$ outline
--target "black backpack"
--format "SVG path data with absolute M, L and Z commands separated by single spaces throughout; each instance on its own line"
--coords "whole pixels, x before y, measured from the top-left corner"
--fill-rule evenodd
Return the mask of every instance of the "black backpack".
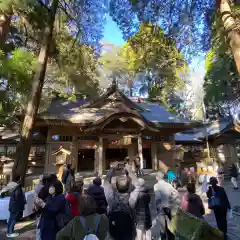
M 63 212 L 62 210 L 61 212 L 57 214 L 56 219 L 56 224 L 58 229 L 60 230 L 66 226 L 74 217 L 71 210 L 71 207 L 68 201 L 66 200 L 65 204 L 65 208 Z
M 108 214 L 109 222 L 109 231 L 111 236 L 116 240 L 123 240 L 133 239 L 135 236 L 135 222 L 134 220 L 132 211 L 128 204 L 129 196 L 129 195 L 122 201 L 117 195 L 116 203 L 116 207 Z

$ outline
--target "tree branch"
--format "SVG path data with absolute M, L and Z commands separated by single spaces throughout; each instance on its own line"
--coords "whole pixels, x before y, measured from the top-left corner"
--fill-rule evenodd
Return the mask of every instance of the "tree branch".
M 37 0 L 37 1 L 43 8 L 49 12 L 50 12 L 50 8 L 40 0 Z
M 63 5 L 60 1 L 59 3 L 59 7 L 66 15 L 69 19 L 75 22 L 77 22 L 77 20 L 67 11 L 69 10 L 70 12 L 71 9 L 68 5 L 64 0 L 62 0 L 65 6 L 63 6 Z

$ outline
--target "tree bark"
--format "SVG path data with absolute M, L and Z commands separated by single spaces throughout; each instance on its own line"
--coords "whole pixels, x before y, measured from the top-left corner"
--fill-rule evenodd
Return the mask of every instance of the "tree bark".
M 39 107 L 41 96 L 46 70 L 48 58 L 54 25 L 55 18 L 59 2 L 59 0 L 53 0 L 49 14 L 48 23 L 44 32 L 41 48 L 38 59 L 38 63 L 35 75 L 33 81 L 32 89 L 31 93 L 26 110 L 24 120 L 22 126 L 20 137 L 20 141 L 18 147 L 17 146 L 16 158 L 14 163 L 12 175 L 13 179 L 18 176 L 20 176 L 23 184 L 24 182 L 28 165 L 28 158 L 31 147 L 32 141 L 32 133 Z
M 238 29 L 237 28 L 237 24 L 234 18 L 233 18 L 230 6 L 228 0 L 221 0 L 220 7 L 220 11 L 223 23 L 225 29 L 228 33 L 228 37 L 230 42 L 230 45 L 233 55 L 236 65 L 238 73 L 240 74 L 240 33 Z
M 12 8 L 10 8 L 9 11 L 5 12 L 0 12 L 0 49 L 4 49 L 4 46 L 7 39 L 7 37 L 9 33 L 11 21 L 12 13 Z

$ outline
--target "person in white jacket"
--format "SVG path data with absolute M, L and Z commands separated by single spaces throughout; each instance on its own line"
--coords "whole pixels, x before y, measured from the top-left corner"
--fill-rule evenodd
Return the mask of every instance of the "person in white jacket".
M 158 172 L 156 176 L 157 183 L 154 185 L 155 199 L 158 217 L 158 219 L 160 226 L 160 232 L 161 240 L 169 239 L 174 239 L 174 237 L 168 229 L 167 224 L 171 220 L 172 216 L 176 214 L 181 202 L 180 198 L 179 193 L 176 189 L 174 189 L 172 185 L 164 180 L 164 173 L 160 172 Z

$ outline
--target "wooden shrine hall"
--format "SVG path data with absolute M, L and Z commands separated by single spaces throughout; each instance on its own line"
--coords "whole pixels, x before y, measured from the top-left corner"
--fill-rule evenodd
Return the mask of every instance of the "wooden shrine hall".
M 141 166 L 144 168 L 158 170 L 161 164 L 169 166 L 175 165 L 171 150 L 175 143 L 175 133 L 192 128 L 199 123 L 183 119 L 179 119 L 174 115 L 170 113 L 162 106 L 156 103 L 144 102 L 139 99 L 135 101 L 127 97 L 118 89 L 114 82 L 111 87 L 101 96 L 93 101 L 89 101 L 77 99 L 73 102 L 58 98 L 53 100 L 47 111 L 39 114 L 35 127 L 41 131 L 47 131 L 46 150 L 45 172 L 56 172 L 56 161 L 60 153 L 65 154 L 75 168 L 77 172 L 84 171 L 93 171 L 102 174 L 104 170 L 109 168 L 111 162 L 122 161 L 128 155 L 132 161 L 138 155 L 141 160 Z
M 131 99 L 126 96 L 118 89 L 114 81 L 112 85 L 103 95 L 92 101 L 77 99 L 74 101 L 70 101 L 60 98 L 54 98 L 47 111 L 39 113 L 35 126 L 33 136 L 34 141 L 31 150 L 29 161 L 28 174 L 40 174 L 44 172 L 55 173 L 61 174 L 63 163 L 71 163 L 74 167 L 76 172 L 97 172 L 102 175 L 105 169 L 109 168 L 111 162 L 122 162 L 127 155 L 132 162 L 138 155 L 141 160 L 141 167 L 154 170 L 163 169 L 167 167 L 175 167 L 176 161 L 174 157 L 175 133 L 196 127 L 199 123 L 185 119 L 181 119 L 170 113 L 160 104 L 147 102 L 139 99 Z M 8 154 L 10 147 L 15 149 L 18 142 L 19 134 L 14 137 L 1 139 L 2 143 L 1 161 L 4 161 L 4 168 L 10 169 L 13 163 L 14 153 Z M 7 173 L 4 169 L 2 172 Z M 39 158 L 40 155 L 44 157 Z

